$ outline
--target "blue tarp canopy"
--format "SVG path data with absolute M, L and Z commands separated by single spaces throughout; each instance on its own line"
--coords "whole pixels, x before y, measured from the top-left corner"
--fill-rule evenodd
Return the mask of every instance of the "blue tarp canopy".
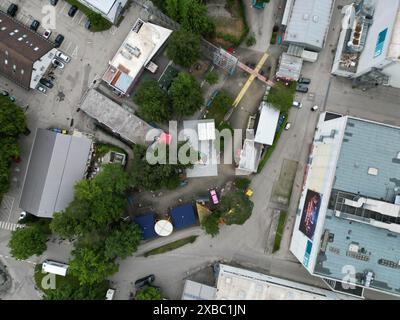
M 153 238 L 157 236 L 154 229 L 155 221 L 155 214 L 151 212 L 147 214 L 135 217 L 134 217 L 133 221 L 137 224 L 138 224 L 142 232 L 142 240 L 152 239 Z
M 172 222 L 175 228 L 179 229 L 194 225 L 196 224 L 196 221 L 195 212 L 192 204 L 186 204 L 173 208 L 171 211 Z

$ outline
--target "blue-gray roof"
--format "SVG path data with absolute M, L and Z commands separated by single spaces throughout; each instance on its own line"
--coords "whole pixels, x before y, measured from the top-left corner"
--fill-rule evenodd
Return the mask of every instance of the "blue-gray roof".
M 394 198 L 394 189 L 396 185 L 400 187 L 400 160 L 395 159 L 400 151 L 400 129 L 375 123 L 349 118 L 346 128 L 343 142 L 336 170 L 336 180 L 334 189 L 355 193 L 359 193 L 364 196 L 378 199 L 382 198 L 386 201 L 393 202 Z M 378 176 L 368 174 L 368 168 L 374 168 L 378 169 Z
M 400 129 L 386 125 L 360 120 L 349 117 L 346 127 L 335 175 L 335 180 L 331 195 L 331 203 L 327 212 L 323 229 L 331 234 L 324 253 L 319 253 L 318 262 L 314 270 L 315 273 L 340 280 L 344 279 L 343 267 L 347 266 L 354 267 L 357 275 L 361 275 L 368 271 L 374 272 L 375 278 L 371 284 L 372 288 L 383 290 L 396 294 L 400 294 L 400 234 L 391 232 L 383 228 L 375 227 L 371 225 L 336 217 L 334 213 L 337 191 L 342 191 L 350 196 L 359 196 L 376 199 L 392 203 L 394 202 L 396 186 L 400 186 L 400 161 L 398 157 L 400 150 Z M 348 253 L 350 244 L 357 244 L 361 250 L 356 254 Z M 368 170 L 373 167 L 378 170 L 378 175 L 369 175 Z M 364 284 L 360 279 L 359 284 Z

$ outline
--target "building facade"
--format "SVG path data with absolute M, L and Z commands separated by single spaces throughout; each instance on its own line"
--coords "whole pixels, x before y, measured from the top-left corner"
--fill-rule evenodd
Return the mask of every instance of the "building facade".
M 354 83 L 366 88 L 373 87 L 377 85 L 386 85 L 400 88 L 400 0 L 387 0 L 383 1 L 369 0 L 363 0 L 344 7 L 342 11 L 344 16 L 342 22 L 342 27 L 336 53 L 332 70 L 333 75 L 354 79 Z

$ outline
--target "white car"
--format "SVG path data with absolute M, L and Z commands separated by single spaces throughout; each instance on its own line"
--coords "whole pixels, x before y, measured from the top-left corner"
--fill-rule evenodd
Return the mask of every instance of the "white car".
M 292 106 L 300 109 L 302 108 L 302 103 L 297 101 L 293 101 L 293 102 Z
M 292 123 L 288 122 L 285 127 L 284 129 L 287 130 L 289 130 L 291 126 L 291 124 Z
M 49 39 L 52 33 L 52 31 L 48 29 L 46 29 L 43 35 L 43 36 L 45 39 Z
M 57 59 L 53 59 L 52 62 L 53 66 L 60 69 L 64 69 L 65 65 L 65 64 Z
M 316 105 L 312 107 L 311 110 L 312 111 L 316 111 L 320 108 Z
M 40 92 L 42 93 L 46 93 L 47 91 L 47 90 L 44 86 L 40 85 L 38 85 L 36 89 Z
M 18 221 L 19 221 L 23 220 L 26 216 L 27 214 L 24 210 L 22 213 L 21 211 Z
M 61 60 L 66 63 L 69 63 L 71 59 L 71 58 L 60 51 L 56 51 L 58 52 L 54 55 Z

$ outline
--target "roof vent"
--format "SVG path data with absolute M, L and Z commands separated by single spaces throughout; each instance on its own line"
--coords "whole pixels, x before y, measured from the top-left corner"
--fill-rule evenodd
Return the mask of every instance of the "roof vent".
M 318 23 L 319 19 L 319 16 L 315 15 L 313 17 L 313 21 L 314 23 Z
M 348 250 L 351 252 L 358 253 L 359 251 L 359 245 L 356 243 L 351 243 L 349 246 Z
M 396 158 L 400 160 L 400 151 L 399 153 L 398 151 L 397 156 Z
M 303 20 L 308 20 L 309 18 L 309 16 L 306 12 L 303 16 Z
M 368 170 L 368 174 L 371 175 L 377 176 L 378 174 L 378 169 L 376 168 L 370 167 Z

